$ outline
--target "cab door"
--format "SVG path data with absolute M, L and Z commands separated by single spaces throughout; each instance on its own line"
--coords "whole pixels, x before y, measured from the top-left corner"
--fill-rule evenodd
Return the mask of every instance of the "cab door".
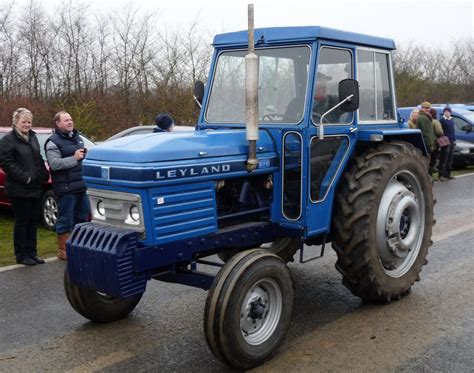
M 305 141 L 308 145 L 304 168 L 307 176 L 306 233 L 308 237 L 327 232 L 329 230 L 334 196 L 334 186 L 342 171 L 348 159 L 350 152 L 356 141 L 357 131 L 355 112 L 344 112 L 338 108 L 326 115 L 323 114 L 339 103 L 339 82 L 344 79 L 354 78 L 354 52 L 352 48 L 320 43 L 318 51 L 317 65 L 314 80 L 314 84 L 309 116 L 311 120 Z M 324 139 L 320 139 L 318 135 L 321 130 L 321 123 L 324 127 Z

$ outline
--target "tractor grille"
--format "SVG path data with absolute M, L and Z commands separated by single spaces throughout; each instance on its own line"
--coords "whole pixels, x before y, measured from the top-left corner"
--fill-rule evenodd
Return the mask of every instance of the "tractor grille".
M 214 182 L 207 182 L 196 184 L 157 188 L 151 191 L 151 209 L 153 221 L 154 235 L 155 243 L 160 244 L 196 236 L 208 234 L 217 231 L 217 222 Z

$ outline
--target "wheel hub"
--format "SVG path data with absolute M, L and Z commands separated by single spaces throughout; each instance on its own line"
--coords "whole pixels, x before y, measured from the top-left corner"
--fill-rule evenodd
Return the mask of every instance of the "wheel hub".
M 388 211 L 385 229 L 387 233 L 387 243 L 388 249 L 391 253 L 399 258 L 405 258 L 414 244 L 415 240 L 417 237 L 417 227 L 415 223 L 412 227 L 411 221 L 419 221 L 419 212 L 415 196 L 410 190 L 404 190 L 397 193 L 391 202 Z
M 250 311 L 248 315 L 248 316 L 254 320 L 257 319 L 263 319 L 265 312 L 266 306 L 263 302 L 262 298 L 259 297 L 258 299 L 253 301 L 250 305 Z
M 240 326 L 242 334 L 247 343 L 254 345 L 258 345 L 265 342 L 272 334 L 278 324 L 281 315 L 282 305 L 282 296 L 280 288 L 274 280 L 270 279 L 264 279 L 255 284 L 248 292 L 245 297 L 241 307 L 240 318 Z
M 423 233 L 423 219 L 422 215 L 423 203 L 423 197 L 419 192 L 419 187 L 416 182 L 408 171 L 407 174 L 402 174 L 393 179 L 387 186 L 383 194 L 378 210 L 376 232 L 376 240 L 379 256 L 386 273 L 394 277 L 399 277 L 408 271 L 415 259 L 420 246 Z

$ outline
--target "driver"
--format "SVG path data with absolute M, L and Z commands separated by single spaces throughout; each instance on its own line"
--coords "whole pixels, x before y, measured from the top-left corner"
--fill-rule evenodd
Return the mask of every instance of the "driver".
M 328 88 L 327 84 L 332 78 L 322 73 L 318 72 L 314 98 L 313 101 L 313 121 L 317 124 L 319 124 L 322 115 L 331 108 L 336 105 L 337 105 L 338 101 L 333 95 L 328 95 Z M 337 123 L 339 119 L 339 114 L 337 108 L 335 111 L 330 113 L 324 117 L 324 123 Z

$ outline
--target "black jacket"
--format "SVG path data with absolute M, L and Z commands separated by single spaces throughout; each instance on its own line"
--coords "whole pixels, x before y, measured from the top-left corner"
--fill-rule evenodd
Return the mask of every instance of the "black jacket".
M 11 198 L 40 198 L 43 184 L 48 180 L 49 174 L 45 166 L 45 163 L 40 153 L 40 147 L 35 132 L 31 130 L 29 132 L 29 141 L 27 141 L 14 130 L 12 130 L 5 135 L 0 142 L 0 166 L 3 168 L 6 175 L 5 187 L 7 195 Z

